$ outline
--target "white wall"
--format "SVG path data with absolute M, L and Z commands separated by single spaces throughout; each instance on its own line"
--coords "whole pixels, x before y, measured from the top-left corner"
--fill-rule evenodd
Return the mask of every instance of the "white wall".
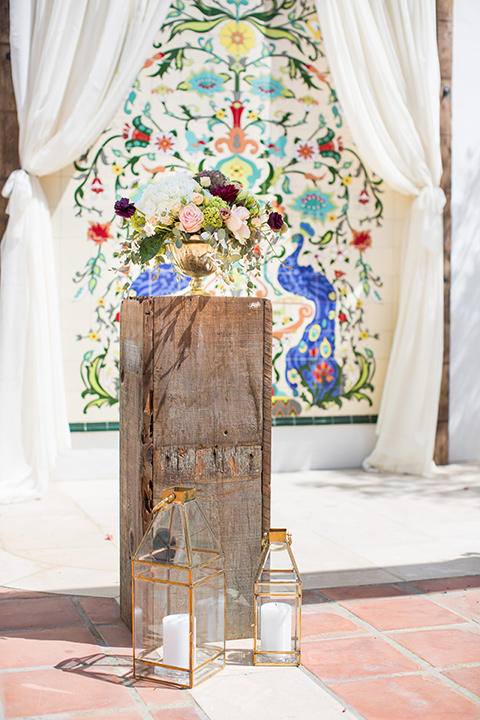
M 450 379 L 450 462 L 480 459 L 480 208 L 480 46 L 478 33 L 480 26 L 480 3 L 476 0 L 454 0 L 454 13 L 452 101 L 452 267 Z
M 272 428 L 272 472 L 287 472 L 320 469 L 335 469 L 361 466 L 362 462 L 372 451 L 376 440 L 375 425 L 371 424 L 290 426 L 276 426 Z

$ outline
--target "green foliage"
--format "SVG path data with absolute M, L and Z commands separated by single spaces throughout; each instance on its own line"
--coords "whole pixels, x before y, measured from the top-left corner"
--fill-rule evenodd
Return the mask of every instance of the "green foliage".
M 100 407 L 105 404 L 110 406 L 118 402 L 118 397 L 114 397 L 104 388 L 101 378 L 101 371 L 105 366 L 104 362 L 106 355 L 106 349 L 104 353 L 95 357 L 93 361 L 84 360 L 82 363 L 81 373 L 85 388 L 81 395 L 83 399 L 93 394 L 94 399 L 89 401 L 84 408 L 84 414 L 92 406 Z

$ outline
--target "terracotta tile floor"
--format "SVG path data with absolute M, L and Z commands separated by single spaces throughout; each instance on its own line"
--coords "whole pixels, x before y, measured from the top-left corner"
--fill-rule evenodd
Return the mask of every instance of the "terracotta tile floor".
M 449 465 L 428 478 L 366 473 L 357 468 L 272 474 L 272 527 L 287 527 L 294 537 L 293 551 L 303 579 L 304 593 L 302 668 L 252 668 L 249 642 L 231 643 L 226 670 L 188 692 L 132 680 L 131 634 L 119 617 L 118 439 L 111 445 L 111 432 L 102 447 L 75 448 L 60 462 L 56 478 L 41 501 L 0 506 L 0 720 L 156 720 L 480 720 L 480 547 L 478 503 L 480 496 L 480 464 Z M 78 433 L 91 444 L 101 433 Z
M 480 720 L 480 632 L 478 608 L 480 577 L 461 579 L 315 590 L 306 593 L 303 611 L 303 676 L 330 692 L 331 700 L 338 703 L 339 712 L 311 714 L 313 720 L 343 717 L 371 720 Z M 133 680 L 131 672 L 131 634 L 120 619 L 116 601 L 109 598 L 50 595 L 0 589 L 0 718 L 30 720 L 69 720 L 75 718 L 90 718 L 96 720 L 216 720 L 217 716 L 208 714 L 190 692 L 161 687 Z M 271 717 L 259 711 L 258 718 Z

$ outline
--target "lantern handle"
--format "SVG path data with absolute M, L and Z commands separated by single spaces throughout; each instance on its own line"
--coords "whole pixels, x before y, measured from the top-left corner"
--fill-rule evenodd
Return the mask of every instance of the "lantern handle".
M 157 512 L 163 507 L 168 504 L 170 504 L 174 501 L 176 497 L 175 493 L 172 492 L 153 508 L 152 513 L 153 514 Z

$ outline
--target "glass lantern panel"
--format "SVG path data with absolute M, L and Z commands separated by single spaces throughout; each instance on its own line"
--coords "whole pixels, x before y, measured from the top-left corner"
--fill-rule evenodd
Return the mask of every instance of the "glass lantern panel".
M 193 591 L 193 610 L 196 622 L 196 661 L 194 679 L 195 683 L 214 673 L 224 665 L 225 639 L 225 574 L 222 572 L 194 586 Z
M 150 562 L 146 563 L 134 560 L 133 565 L 133 574 L 135 578 L 146 580 L 153 580 L 161 582 L 173 582 L 188 585 L 190 581 L 189 571 L 188 568 L 158 565 Z
M 288 543 L 271 543 L 264 561 L 261 574 L 267 573 L 276 575 L 290 581 L 299 581 L 299 579 Z
M 135 560 L 142 560 L 162 565 L 174 565 L 188 567 L 188 560 L 183 505 L 174 504 L 158 512 L 146 533 L 135 556 Z
M 265 581 L 270 581 L 288 583 L 293 583 L 297 582 L 297 576 L 293 570 L 279 570 L 264 568 L 262 571 L 260 580 Z
M 256 615 L 256 664 L 281 665 L 298 664 L 299 657 L 300 617 L 300 604 L 298 599 L 285 597 L 276 599 L 269 597 L 256 597 Z
M 190 686 L 191 670 L 191 652 L 194 660 L 194 645 L 192 645 L 191 632 L 192 628 L 190 606 L 190 588 L 175 585 L 134 579 L 134 655 L 136 676 L 154 680 L 175 683 L 186 687 Z
M 190 542 L 192 567 L 214 559 L 217 556 L 223 554 L 218 541 L 197 502 L 195 500 L 185 504 L 185 509 L 188 527 L 188 534 Z
M 223 652 L 221 655 L 215 656 L 206 664 L 194 670 L 193 677 L 193 684 L 197 684 L 206 679 L 217 672 L 223 669 L 225 665 L 225 656 Z
M 258 582 L 255 587 L 258 594 L 276 594 L 288 596 L 293 596 L 300 595 L 300 587 L 297 583 L 275 582 L 270 582 L 268 578 L 266 582 Z
M 212 559 L 208 564 L 203 565 L 199 567 L 195 567 L 192 572 L 193 582 L 195 584 L 204 580 L 222 570 L 224 570 L 225 560 L 223 556 Z

